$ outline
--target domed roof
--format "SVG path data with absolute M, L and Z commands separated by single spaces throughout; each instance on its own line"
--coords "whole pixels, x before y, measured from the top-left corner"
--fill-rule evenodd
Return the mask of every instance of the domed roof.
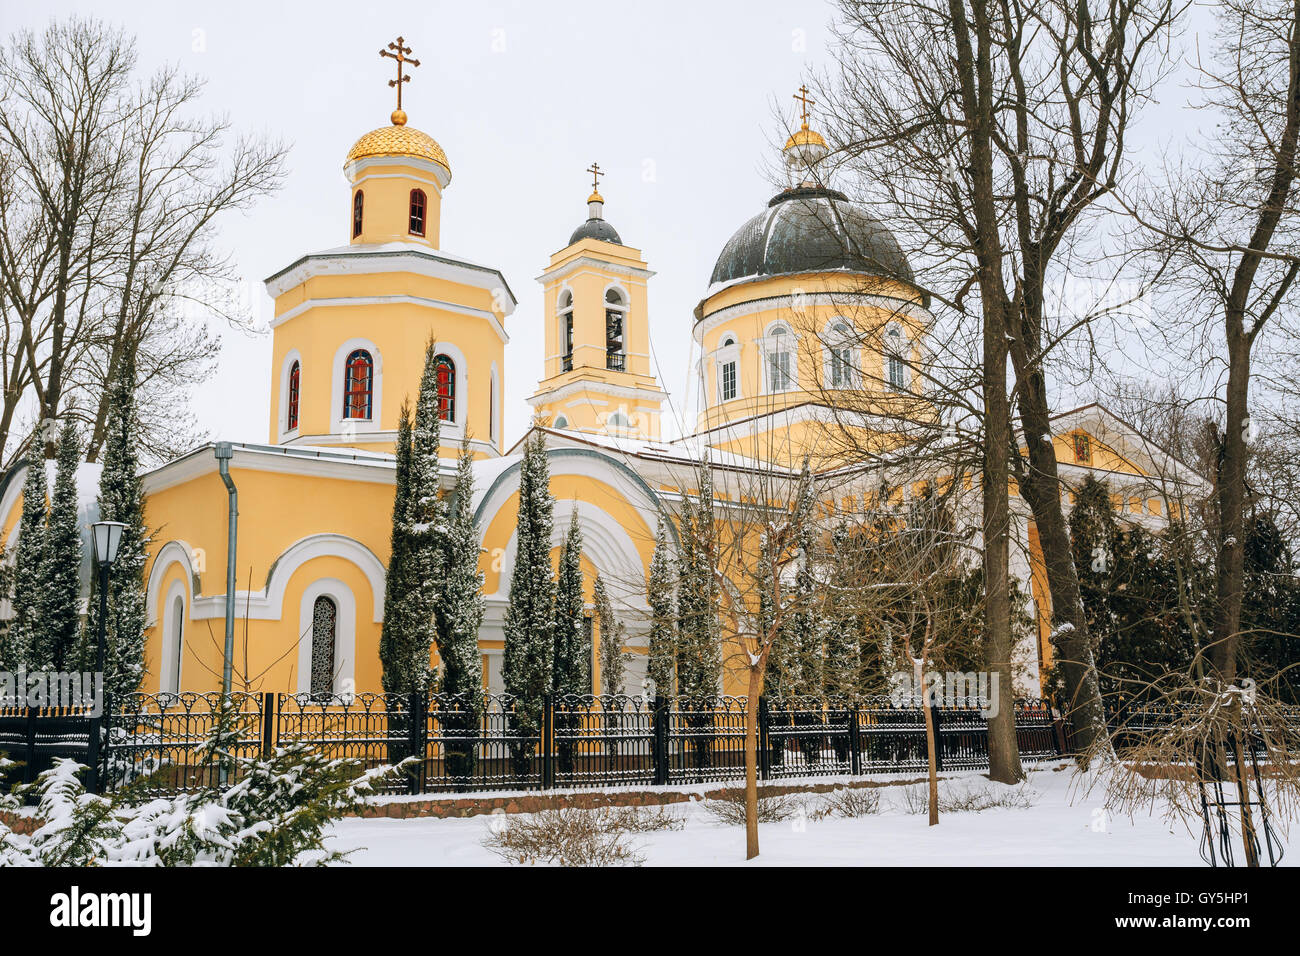
M 622 245 L 621 238 L 613 226 L 606 220 L 599 218 L 590 218 L 571 233 L 569 246 L 585 238 L 591 238 L 616 244 Z
M 784 145 L 783 149 L 789 149 L 795 146 L 814 145 L 822 147 L 826 147 L 826 143 L 824 139 L 820 134 L 805 126 L 789 137 Z
M 394 156 L 410 156 L 426 160 L 441 166 L 450 175 L 450 167 L 445 153 L 441 146 L 428 134 L 408 126 L 395 124 L 370 131 L 358 139 L 347 155 L 345 165 L 364 158 Z
M 785 190 L 770 201 L 767 209 L 741 226 L 725 244 L 712 272 L 711 285 L 747 278 L 758 278 L 810 272 L 841 271 L 913 281 L 912 271 L 895 237 L 885 226 L 837 190 L 805 185 Z

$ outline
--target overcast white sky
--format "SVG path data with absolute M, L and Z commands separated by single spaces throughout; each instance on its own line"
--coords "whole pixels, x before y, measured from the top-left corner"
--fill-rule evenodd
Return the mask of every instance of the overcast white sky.
M 436 137 L 448 154 L 454 177 L 443 202 L 442 247 L 502 270 L 521 304 L 508 323 L 506 393 L 507 443 L 527 427 L 526 401 L 542 371 L 541 291 L 534 279 L 586 214 L 587 166 L 595 159 L 609 173 L 601 182 L 607 215 L 627 244 L 642 249 L 656 275 L 650 288 L 651 334 L 661 379 L 681 413 L 688 399 L 692 310 L 705 289 L 717 253 L 736 227 L 762 209 L 773 191 L 765 172 L 783 135 L 773 109 L 793 117 L 792 95 L 807 70 L 825 61 L 834 7 L 819 0 L 708 0 L 660 2 L 414 3 L 163 2 L 31 3 L 1 0 L 3 33 L 73 12 L 100 16 L 137 35 L 142 69 L 173 61 L 208 80 L 205 105 L 228 114 L 237 128 L 279 136 L 291 144 L 289 181 L 279 194 L 221 223 L 220 243 L 232 252 L 251 299 L 266 317 L 271 305 L 259 281 L 307 252 L 346 243 L 348 195 L 341 169 L 344 155 L 360 133 L 387 123 L 393 103 L 390 62 L 377 51 L 400 32 L 422 61 L 404 95 L 410 123 Z M 193 395 L 194 412 L 209 435 L 250 441 L 266 440 L 270 337 L 226 330 L 218 373 Z M 1179 137 L 1177 107 L 1169 102 L 1138 130 L 1150 150 Z
M 442 247 L 502 270 L 521 304 L 507 324 L 506 437 L 509 442 L 527 426 L 526 401 L 542 371 L 541 289 L 534 279 L 585 216 L 592 160 L 609 172 L 601 182 L 607 217 L 658 274 L 650 286 L 652 337 L 664 384 L 680 403 L 686 398 L 691 318 L 721 246 L 738 225 L 762 209 L 773 190 L 764 178 L 776 97 L 793 113 L 792 95 L 806 67 L 823 58 L 832 8 L 822 2 L 697 2 L 401 3 L 160 2 L 26 3 L 3 0 L 3 31 L 43 27 L 51 16 L 92 13 L 137 35 L 142 68 L 172 62 L 209 80 L 204 104 L 228 114 L 237 127 L 281 136 L 292 145 L 288 185 L 248 214 L 224 220 L 220 235 L 266 315 L 271 307 L 259 281 L 308 251 L 345 244 L 348 195 L 341 162 L 356 137 L 389 121 L 391 61 L 379 59 L 378 50 L 400 33 L 422 61 L 403 95 L 411 124 L 435 137 L 447 152 L 454 175 L 443 204 Z M 211 435 L 264 442 L 270 381 L 270 337 L 226 331 L 218 373 L 194 395 L 194 411 Z

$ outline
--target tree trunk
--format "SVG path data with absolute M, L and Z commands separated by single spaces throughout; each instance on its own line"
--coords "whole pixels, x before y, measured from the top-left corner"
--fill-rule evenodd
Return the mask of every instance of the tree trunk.
M 1088 753 L 1108 738 L 1104 710 L 1100 695 L 1090 632 L 1087 623 L 1068 530 L 1061 503 L 1059 470 L 1052 438 L 1044 381 L 1038 372 L 1023 376 L 1019 415 L 1029 458 L 1019 488 L 1035 519 L 1045 566 L 1052 609 L 1053 643 L 1066 688 L 1065 712 L 1081 753 Z
M 758 712 L 762 688 L 762 674 L 758 667 L 751 667 L 748 680 L 744 747 L 745 775 L 746 860 L 759 856 L 758 826 L 757 763 Z

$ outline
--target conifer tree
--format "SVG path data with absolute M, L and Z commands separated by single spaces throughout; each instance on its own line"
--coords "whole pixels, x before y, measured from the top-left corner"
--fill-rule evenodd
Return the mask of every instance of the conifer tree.
M 381 682 L 386 693 L 410 692 L 414 684 L 410 670 L 410 636 L 414 630 L 411 602 L 406 599 L 417 586 L 410 550 L 412 517 L 410 479 L 412 451 L 411 436 L 412 429 L 410 403 L 405 401 L 400 409 L 395 450 L 395 488 L 390 545 L 390 559 L 385 582 L 385 606 L 379 650 L 382 671 Z
M 599 629 L 599 650 L 601 694 L 617 695 L 624 693 L 627 657 L 622 650 L 626 635 L 626 628 L 616 616 L 603 577 L 598 574 L 594 586 L 594 599 Z
M 552 688 L 557 695 L 584 694 L 591 692 L 590 664 L 593 651 L 585 639 L 585 607 L 581 566 L 580 562 L 583 544 L 576 506 L 571 515 L 569 526 L 560 554 L 554 606 L 554 660 L 552 672 Z
M 512 754 L 516 775 L 527 775 L 536 744 L 526 739 L 540 734 L 545 697 L 551 686 L 554 589 L 550 557 L 553 505 L 549 487 L 549 470 L 543 433 L 537 429 L 525 443 L 521 469 L 516 530 L 516 553 L 504 623 L 503 680 L 506 692 L 514 697 Z
M 657 530 L 655 546 L 650 567 L 647 598 L 651 613 L 650 618 L 647 677 L 654 683 L 656 696 L 669 697 L 675 693 L 676 619 L 674 562 L 668 540 L 667 518 L 661 516 Z
M 794 560 L 794 579 L 787 593 L 789 605 L 769 659 L 766 685 L 773 695 L 789 697 L 819 694 L 822 688 L 824 655 L 822 611 L 815 571 L 820 555 L 818 526 L 815 518 L 816 494 L 809 461 L 805 458 L 790 515 L 791 533 L 798 545 Z M 764 568 L 769 567 L 772 562 L 764 562 Z M 764 587 L 765 594 L 771 589 Z
M 79 447 L 75 427 L 69 420 L 62 429 L 59 440 L 55 482 L 46 529 L 42 581 L 43 590 L 36 605 L 39 619 L 29 656 L 29 666 L 35 669 L 63 671 L 69 666 L 80 635 L 80 573 L 83 551 L 79 524 L 76 476 L 79 462 Z
M 124 526 L 110 576 L 108 618 L 106 623 L 105 688 L 114 698 L 138 691 L 144 676 L 144 631 L 147 616 L 144 576 L 149 538 L 145 522 L 145 501 L 139 469 L 139 426 L 135 397 L 135 369 L 133 353 L 127 352 L 112 383 L 98 501 L 101 520 L 122 522 Z M 92 589 L 80 655 L 83 668 L 94 663 L 98 626 L 98 574 L 91 574 Z
M 706 459 L 699 471 L 699 488 L 697 496 L 684 498 L 682 520 L 682 545 L 679 570 L 678 605 L 680 625 L 677 648 L 677 684 L 679 694 L 690 697 L 711 697 L 717 693 L 721 672 L 720 626 L 718 619 L 718 588 L 716 576 L 717 551 L 712 488 L 709 463 Z
M 447 748 L 448 771 L 451 776 L 469 777 L 473 773 L 474 747 L 468 739 L 478 733 L 485 703 L 482 687 L 482 664 L 479 652 L 478 635 L 484 614 L 483 577 L 479 570 L 479 535 L 473 512 L 474 483 L 471 454 L 466 440 L 459 457 L 444 541 L 443 582 L 438 607 L 438 649 L 442 664 L 442 692 L 458 697 L 451 709 L 443 718 L 444 729 L 452 732 Z
M 430 664 L 436 636 L 435 614 L 442 584 L 443 539 L 446 532 L 445 507 L 439 488 L 440 468 L 439 460 L 441 412 L 437 389 L 436 342 L 430 337 L 413 420 L 408 405 L 404 404 L 399 422 L 396 452 L 397 460 L 390 562 L 386 583 L 385 619 L 380 648 L 384 690 L 390 693 L 426 692 L 434 677 Z
M 22 513 L 14 565 L 12 606 L 13 617 L 10 623 L 4 665 L 10 670 L 31 666 L 31 654 L 39 622 L 38 608 L 45 590 L 46 563 L 47 481 L 44 459 L 40 457 L 40 443 L 34 436 L 30 444 L 24 485 Z

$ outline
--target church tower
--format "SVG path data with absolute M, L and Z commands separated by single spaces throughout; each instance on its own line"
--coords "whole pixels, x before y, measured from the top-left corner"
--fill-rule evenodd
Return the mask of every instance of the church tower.
M 619 436 L 660 437 L 662 403 L 666 397 L 651 370 L 648 319 L 647 284 L 652 275 L 639 250 L 626 246 L 613 226 L 603 218 L 604 200 L 598 190 L 599 167 L 594 162 L 588 170 L 593 176 L 593 191 L 588 199 L 588 218 L 572 234 L 567 246 L 551 256 L 547 270 L 537 279 L 544 287 L 545 335 L 545 372 L 537 392 L 528 399 L 538 416 L 556 428 Z
M 276 445 L 344 446 L 391 453 L 404 400 L 416 401 L 428 340 L 436 341 L 438 385 L 443 411 L 442 456 L 454 458 L 466 438 L 477 458 L 501 454 L 505 321 L 516 302 L 501 272 L 445 251 L 440 232 L 442 198 L 453 176 L 446 153 L 433 137 L 410 126 L 400 98 L 408 66 L 419 66 L 401 37 L 380 54 L 397 62 L 397 104 L 389 124 L 360 136 L 345 157 L 343 172 L 348 185 L 345 210 L 339 196 L 340 225 L 346 222 L 348 244 L 306 255 L 265 281 L 274 302 L 270 443 Z

